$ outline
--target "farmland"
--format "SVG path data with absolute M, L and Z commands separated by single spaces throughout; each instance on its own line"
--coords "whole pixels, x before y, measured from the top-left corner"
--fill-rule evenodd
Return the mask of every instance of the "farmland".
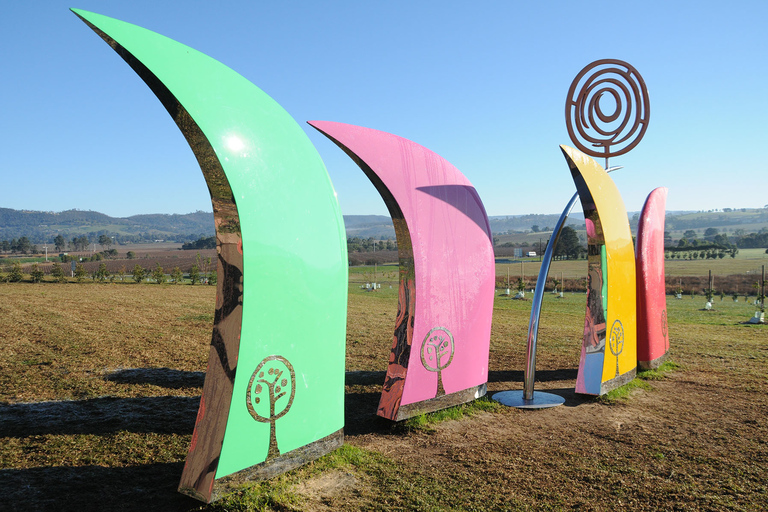
M 573 394 L 584 313 L 583 292 L 566 292 L 563 299 L 546 293 L 540 331 L 536 389 L 554 391 L 567 399 L 564 407 L 543 411 L 512 411 L 485 400 L 441 422 L 436 415 L 397 425 L 375 416 L 397 307 L 397 266 L 351 267 L 347 339 L 346 444 L 340 451 L 267 483 L 249 485 L 218 503 L 205 507 L 174 492 L 190 440 L 205 369 L 214 307 L 215 286 L 102 283 L 0 283 L 0 311 L 6 327 L 0 335 L 5 350 L 0 353 L 0 473 L 5 483 L 3 506 L 12 510 L 606 510 L 622 507 L 643 510 L 753 510 L 764 508 L 768 465 L 768 327 L 742 324 L 756 309 L 744 301 L 716 300 L 712 311 L 704 311 L 702 297 L 668 298 L 672 359 L 678 366 L 663 374 L 646 376 L 625 398 L 595 399 Z M 498 295 L 495 301 L 488 392 L 522 388 L 529 303 Z M 712 265 L 717 276 L 758 268 L 768 255 L 741 251 L 736 259 L 675 263 Z M 552 271 L 579 279 L 586 269 L 585 261 L 555 262 Z M 365 291 L 369 281 L 383 284 L 376 292 Z M 525 263 L 525 274 L 533 276 L 537 268 Z M 496 273 L 506 279 L 506 265 L 499 265 Z M 670 261 L 667 275 L 677 272 Z
M 170 274 L 174 268 L 178 267 L 182 272 L 187 273 L 196 262 L 198 257 L 204 260 L 210 258 L 213 263 L 209 265 L 210 269 L 215 269 L 216 255 L 215 249 L 197 250 L 179 250 L 181 244 L 175 243 L 158 243 L 154 244 L 136 244 L 119 246 L 116 258 L 90 260 L 95 253 L 90 251 L 68 253 L 76 263 L 80 261 L 87 275 L 92 276 L 97 270 L 101 264 L 105 264 L 107 270 L 112 277 L 111 281 L 115 282 L 131 281 L 131 271 L 137 264 L 149 272 L 157 266 L 163 268 L 166 274 Z M 40 256 L 32 258 L 3 258 L 0 262 L 4 262 L 6 272 L 10 261 L 20 261 L 24 272 L 28 274 L 31 270 L 33 264 L 37 263 L 39 267 L 46 275 L 50 275 L 56 258 L 51 257 L 51 261 L 46 261 Z M 71 262 L 60 263 L 68 276 L 71 276 Z

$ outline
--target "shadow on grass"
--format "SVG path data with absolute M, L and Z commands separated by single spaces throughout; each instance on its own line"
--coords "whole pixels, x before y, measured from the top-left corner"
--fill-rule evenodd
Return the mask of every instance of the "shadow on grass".
M 345 385 L 377 385 L 382 386 L 385 381 L 386 371 L 347 371 L 345 374 Z
M 535 373 L 535 380 L 538 382 L 547 382 L 576 380 L 578 372 L 576 367 L 571 369 L 543 370 L 537 370 Z M 489 371 L 488 382 L 524 382 L 524 371 Z
M 122 431 L 141 433 L 161 433 L 192 434 L 200 400 L 200 397 L 163 396 L 159 397 L 125 398 L 107 397 L 75 401 L 58 401 L 31 403 L 20 403 L 0 406 L 0 437 L 24 437 L 34 435 L 100 434 Z
M 193 388 L 202 388 L 205 378 L 205 372 L 196 372 L 184 371 L 167 368 L 131 368 L 129 369 L 119 369 L 109 373 L 104 376 L 105 380 L 122 384 L 148 384 L 170 389 Z
M 379 403 L 380 396 L 380 392 L 366 392 L 364 393 L 346 393 L 345 398 L 345 424 L 344 428 L 345 434 L 351 436 L 368 434 L 372 433 L 385 434 L 390 433 L 396 423 L 381 417 L 376 414 Z
M 200 507 L 201 503 L 176 492 L 183 462 L 114 468 L 95 466 L 71 467 L 45 467 L 25 469 L 0 469 L 0 477 L 4 485 L 1 510 L 18 511 L 89 511 L 93 510 L 132 511 L 162 510 L 167 511 L 187 511 Z
M 345 396 L 345 434 L 350 436 L 370 434 L 391 435 L 400 435 L 402 431 L 395 422 L 376 416 L 380 396 L 381 388 L 385 378 L 386 372 L 382 371 L 348 371 L 345 376 L 346 386 L 371 386 L 363 392 L 347 392 Z M 565 398 L 565 406 L 572 407 L 594 401 L 592 397 L 579 395 L 574 392 L 573 383 L 577 376 L 578 369 L 559 369 L 557 370 L 541 370 L 536 372 L 536 382 L 561 383 L 569 387 L 550 389 L 536 388 L 540 391 L 554 393 Z M 520 383 L 517 389 L 522 389 L 523 371 L 489 371 L 489 382 L 501 382 Z M 494 390 L 487 393 L 488 398 L 500 390 Z
M 592 403 L 596 400 L 593 396 L 577 394 L 573 387 L 565 388 L 551 388 L 543 389 L 534 387 L 534 400 L 538 392 L 548 393 L 560 396 L 565 399 L 564 406 L 569 407 L 576 407 L 585 403 Z M 488 393 L 488 397 L 492 399 L 495 394 L 507 391 L 508 390 L 496 390 Z M 512 390 L 515 391 L 523 392 L 522 387 L 518 387 Z M 526 409 L 530 411 L 544 410 L 546 409 Z
M 0 470 L 6 491 L 2 501 L 2 510 L 101 510 L 126 511 L 153 510 L 186 511 L 198 508 L 202 504 L 175 492 L 184 462 L 129 467 L 46 467 Z M 24 437 L 36 435 L 98 434 L 118 432 L 190 434 L 193 430 L 200 397 L 163 396 L 158 397 L 125 398 L 105 397 L 87 400 L 13 404 L 0 406 L 0 437 Z M 401 435 L 402 431 L 397 424 L 376 415 L 385 372 L 346 372 L 347 385 L 365 387 L 361 392 L 348 392 L 345 396 L 345 433 L 351 436 L 368 434 Z M 197 375 L 166 369 L 140 369 L 136 370 L 119 370 L 111 374 L 111 380 L 128 383 L 144 382 L 167 387 L 186 387 Z M 574 380 L 577 370 L 545 370 L 537 372 L 537 381 Z M 576 406 L 592 399 L 578 395 L 570 388 L 544 390 L 563 396 L 567 406 Z M 490 371 L 489 380 L 499 382 L 522 382 L 522 372 Z
M 540 391 L 551 393 L 563 397 L 565 400 L 564 406 L 569 407 L 576 407 L 586 403 L 594 403 L 595 397 L 588 395 L 577 394 L 572 386 L 567 388 L 540 389 Z M 534 396 L 536 391 L 534 390 Z

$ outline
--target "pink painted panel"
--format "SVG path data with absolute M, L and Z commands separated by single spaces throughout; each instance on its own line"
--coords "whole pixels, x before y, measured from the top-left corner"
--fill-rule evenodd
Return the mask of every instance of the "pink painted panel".
M 462 173 L 442 157 L 414 142 L 388 133 L 362 127 L 332 122 L 311 121 L 310 124 L 329 137 L 356 161 L 378 189 L 390 210 L 398 237 L 401 265 L 400 309 L 388 374 L 388 382 L 404 378 L 398 402 L 390 412 L 380 410 L 378 414 L 395 419 L 400 406 L 430 399 L 485 384 L 487 380 L 490 335 L 495 283 L 495 264 L 490 226 L 484 207 L 475 189 Z M 411 328 L 407 342 L 398 349 L 398 330 L 403 330 Z M 408 266 L 412 257 L 413 273 L 408 277 Z
M 668 190 L 660 186 L 650 193 L 642 210 L 638 227 L 636 249 L 637 275 L 637 351 L 638 363 L 641 367 L 648 368 L 658 366 L 669 349 L 666 306 L 664 253 L 664 241 L 665 209 Z

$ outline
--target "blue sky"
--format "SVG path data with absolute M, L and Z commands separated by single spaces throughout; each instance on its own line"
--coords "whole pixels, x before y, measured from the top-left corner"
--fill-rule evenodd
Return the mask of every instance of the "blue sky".
M 625 168 L 612 174 L 629 210 L 639 210 L 649 191 L 658 186 L 669 187 L 668 210 L 704 210 L 728 207 L 761 207 L 768 203 L 768 162 L 762 153 L 768 142 L 768 38 L 765 32 L 768 2 L 674 2 L 362 1 L 297 2 L 164 0 L 96 1 L 39 0 L 7 3 L 0 18 L 0 52 L 3 72 L 0 84 L 0 169 L 4 191 L 0 207 L 58 211 L 75 208 L 122 216 L 143 213 L 182 213 L 212 209 L 202 175 L 186 142 L 156 98 L 130 68 L 67 8 L 75 6 L 143 26 L 208 54 L 242 74 L 280 103 L 305 129 L 327 166 L 344 214 L 388 214 L 382 199 L 355 164 L 338 148 L 306 124 L 306 120 L 329 120 L 361 125 L 404 136 L 436 152 L 458 167 L 476 187 L 490 215 L 559 212 L 575 190 L 558 144 L 570 144 L 564 120 L 565 99 L 571 81 L 584 66 L 599 58 L 617 58 L 636 66 L 650 91 L 651 116 L 646 138 L 630 153 L 610 161 Z

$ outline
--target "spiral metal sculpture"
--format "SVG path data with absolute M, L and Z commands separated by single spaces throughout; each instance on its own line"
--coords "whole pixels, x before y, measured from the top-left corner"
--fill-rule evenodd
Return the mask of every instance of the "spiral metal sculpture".
M 569 89 L 565 110 L 567 127 L 570 138 L 579 149 L 590 156 L 606 158 L 606 169 L 609 157 L 625 154 L 637 145 L 644 135 L 647 128 L 650 114 L 650 104 L 646 86 L 641 76 L 633 66 L 620 60 L 610 59 L 602 59 L 587 65 L 575 78 Z M 605 105 L 601 106 L 601 98 L 607 95 L 611 97 L 615 103 L 614 111 L 605 111 Z

